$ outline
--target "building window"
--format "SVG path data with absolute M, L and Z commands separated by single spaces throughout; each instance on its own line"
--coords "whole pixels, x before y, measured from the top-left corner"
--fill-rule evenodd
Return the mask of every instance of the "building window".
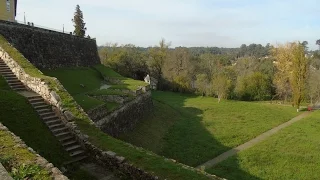
M 10 0 L 6 0 L 6 3 L 7 11 L 10 12 Z

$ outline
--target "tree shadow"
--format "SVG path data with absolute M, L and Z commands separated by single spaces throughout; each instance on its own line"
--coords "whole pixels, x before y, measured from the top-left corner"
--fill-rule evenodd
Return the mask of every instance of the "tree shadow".
M 207 130 L 207 127 L 214 125 L 214 122 L 205 122 L 203 119 L 204 111 L 194 107 L 186 107 L 186 101 L 194 96 L 194 95 L 165 92 L 166 95 L 162 97 L 159 94 L 153 97 L 153 100 L 155 105 L 153 114 L 148 116 L 138 123 L 136 128 L 131 132 L 125 134 L 119 137 L 123 140 L 153 151 L 158 154 L 166 157 L 174 159 L 184 164 L 195 167 L 200 165 L 216 157 L 226 151 L 232 148 L 225 146 L 217 140 L 211 132 Z M 217 166 L 220 170 L 216 171 L 211 169 L 207 171 L 216 173 L 221 177 L 228 177 L 228 179 L 239 179 L 238 176 L 256 180 L 258 179 L 247 172 L 243 171 L 237 161 L 233 161 L 230 166 L 224 167 Z M 160 123 L 157 121 L 164 121 L 166 125 L 153 126 L 154 123 Z M 162 145 L 153 147 L 151 144 L 156 144 L 158 143 L 162 143 Z M 154 137 L 158 137 L 161 136 L 161 140 L 151 139 Z M 171 100 L 170 104 L 166 103 L 167 100 Z M 156 118 L 157 114 L 162 118 Z M 229 172 L 236 171 L 236 174 Z M 234 176 L 229 176 L 228 174 L 236 175 Z M 170 122 L 170 126 L 166 124 Z M 165 133 L 158 133 L 163 131 Z M 141 141 L 148 141 L 146 143 Z M 160 150 L 155 148 L 162 148 Z M 174 113 L 170 111 L 176 111 Z M 151 131 L 150 128 L 154 128 Z

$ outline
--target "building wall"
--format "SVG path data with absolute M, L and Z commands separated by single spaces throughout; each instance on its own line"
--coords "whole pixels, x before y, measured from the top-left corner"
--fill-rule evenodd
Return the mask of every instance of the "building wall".
M 15 0 L 0 0 L 0 20 L 11 21 L 15 21 Z M 8 5 L 7 7 L 7 3 L 8 1 Z M 8 8 L 9 6 L 9 10 Z

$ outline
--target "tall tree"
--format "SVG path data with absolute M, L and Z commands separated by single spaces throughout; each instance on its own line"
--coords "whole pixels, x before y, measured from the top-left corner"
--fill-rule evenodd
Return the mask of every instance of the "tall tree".
M 297 109 L 298 112 L 300 104 L 303 99 L 305 93 L 308 75 L 308 69 L 309 63 L 308 59 L 305 55 L 305 50 L 303 45 L 299 43 L 289 43 L 285 45 L 281 45 L 273 50 L 273 55 L 277 61 L 276 65 L 278 70 L 276 74 L 276 81 L 281 82 L 287 83 L 287 80 L 289 80 L 289 83 L 292 90 L 293 102 Z
M 85 32 L 87 29 L 85 26 L 86 23 L 84 22 L 83 17 L 83 13 L 80 9 L 80 7 L 78 4 L 76 7 L 76 10 L 74 14 L 74 19 L 73 17 L 72 21 L 74 24 L 74 29 L 75 27 L 73 34 L 77 36 L 83 37 L 85 36 Z

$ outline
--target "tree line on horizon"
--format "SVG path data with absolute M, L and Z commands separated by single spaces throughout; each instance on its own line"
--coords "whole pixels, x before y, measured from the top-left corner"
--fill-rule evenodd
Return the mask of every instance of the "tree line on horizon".
M 219 101 L 222 99 L 230 99 L 250 101 L 275 100 L 290 101 L 298 108 L 303 100 L 304 101 L 313 103 L 320 99 L 320 51 L 308 51 L 307 41 L 283 44 L 276 47 L 269 44 L 265 46 L 258 44 L 242 45 L 238 48 L 198 47 L 181 47 L 171 48 L 169 43 L 162 39 L 157 46 L 145 48 L 135 46 L 131 44 L 118 46 L 117 44 L 108 44 L 98 48 L 100 59 L 103 64 L 115 70 L 125 76 L 141 80 L 148 74 L 158 80 L 157 86 L 159 90 L 167 90 L 177 92 L 182 92 L 195 93 L 200 95 L 217 97 Z

